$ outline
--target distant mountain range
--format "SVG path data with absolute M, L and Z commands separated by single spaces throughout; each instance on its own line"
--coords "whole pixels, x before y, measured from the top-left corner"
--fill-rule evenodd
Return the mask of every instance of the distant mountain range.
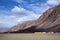
M 28 33 L 41 32 L 60 32 L 60 5 L 59 5 L 57 6 L 56 6 L 52 8 L 49 9 L 45 12 L 37 19 L 33 21 L 27 21 L 21 24 L 18 24 L 7 31 L 7 32 L 16 33 Z
M 9 28 L 4 27 L 0 27 L 0 32 L 6 32 Z

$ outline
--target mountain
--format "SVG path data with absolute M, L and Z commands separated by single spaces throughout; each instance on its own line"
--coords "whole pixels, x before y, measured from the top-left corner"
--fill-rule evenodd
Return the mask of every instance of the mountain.
M 56 6 L 47 10 L 46 9 L 46 13 L 45 11 L 37 20 L 31 21 L 27 21 L 21 24 L 18 24 L 13 27 L 12 28 L 8 30 L 8 32 L 15 33 L 27 33 L 40 32 L 60 32 L 60 5 Z
M 0 27 L 0 33 L 3 32 L 7 31 L 9 29 L 5 27 Z

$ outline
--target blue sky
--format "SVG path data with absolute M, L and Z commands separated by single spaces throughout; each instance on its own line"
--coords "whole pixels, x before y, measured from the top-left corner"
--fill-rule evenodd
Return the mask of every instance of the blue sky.
M 46 10 L 59 4 L 60 4 L 60 0 L 0 0 L 0 27 L 8 27 L 9 28 L 19 23 L 21 23 L 25 21 L 32 20 L 34 20 L 40 17 L 41 14 L 42 16 L 42 13 L 46 11 Z

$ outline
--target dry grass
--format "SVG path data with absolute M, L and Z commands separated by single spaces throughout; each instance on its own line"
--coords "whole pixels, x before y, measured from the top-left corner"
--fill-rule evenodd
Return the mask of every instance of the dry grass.
M 60 34 L 59 33 L 51 34 L 45 34 L 47 33 L 43 34 L 26 34 L 28 33 L 23 34 L 19 33 L 21 34 L 0 34 L 0 40 L 60 40 Z

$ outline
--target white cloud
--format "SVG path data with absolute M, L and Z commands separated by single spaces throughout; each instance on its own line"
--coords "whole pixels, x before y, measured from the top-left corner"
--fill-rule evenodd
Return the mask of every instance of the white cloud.
M 11 11 L 14 13 L 20 13 L 18 14 L 23 15 L 23 17 L 21 17 L 16 21 L 20 22 L 29 20 L 33 20 L 37 19 L 40 15 L 36 14 L 34 11 L 30 11 L 25 9 L 24 8 L 15 6 Z M 26 16 L 24 16 L 24 15 L 25 15 Z
M 27 15 L 34 14 L 34 12 L 32 11 L 27 10 L 24 8 L 16 6 L 15 5 L 13 9 L 10 10 L 14 13 L 19 13 L 21 15 Z
M 50 8 L 59 4 L 60 4 L 60 0 L 48 0 L 44 3 L 42 3 L 39 5 L 39 2 L 38 5 L 40 6 L 35 6 L 37 5 L 35 4 L 30 4 L 28 7 L 32 9 L 35 13 L 39 13 L 40 15 L 44 12 Z
M 40 15 L 37 15 L 34 11 L 30 11 L 25 9 L 24 8 L 15 6 L 11 11 L 15 13 L 18 13 L 18 11 L 20 15 L 23 14 L 21 15 L 25 15 L 27 16 L 20 17 L 17 21 L 19 22 L 24 21 L 37 19 L 39 16 Z
M 35 13 L 40 13 L 40 14 L 47 10 L 47 9 L 49 9 L 51 6 L 48 5 L 51 5 L 54 6 L 60 4 L 60 0 L 47 0 L 46 3 L 41 3 L 41 4 L 38 1 L 37 4 L 33 3 L 32 4 L 29 4 L 27 3 L 28 1 L 24 1 L 24 0 L 15 0 L 16 2 L 18 2 L 18 3 L 23 3 L 23 4 L 26 4 L 26 7 L 32 9 Z M 35 0 L 30 0 L 31 2 L 35 2 Z M 37 6 L 37 5 L 40 5 L 40 6 Z M 18 7 L 18 8 L 21 8 L 21 7 Z M 41 6 L 41 5 L 43 5 Z M 37 1 L 37 0 L 36 1 Z M 26 3 L 27 3 L 27 4 Z M 23 9 L 24 9 L 24 8 Z
M 37 14 L 31 14 L 27 16 L 24 16 L 20 18 L 16 21 L 21 22 L 22 22 L 30 20 L 35 20 L 41 16 Z
M 21 11 L 19 7 L 15 6 L 11 11 L 17 13 L 18 11 L 18 13 L 23 10 L 21 7 Z
M 27 6 L 30 8 L 36 13 L 40 15 L 44 14 L 42 13 L 44 12 L 51 7 L 47 5 L 48 4 L 43 3 L 41 4 L 38 6 L 37 6 L 34 4 L 30 4 L 30 6 Z
M 49 5 L 53 5 L 54 6 L 60 4 L 60 0 L 47 0 L 47 4 Z
M 12 0 L 18 3 L 25 4 L 26 4 L 29 3 L 24 0 Z
M 12 15 L 13 16 L 9 16 L 5 15 L 6 16 L 1 16 L 0 19 L 0 24 L 5 24 L 3 25 L 2 26 L 10 28 L 11 27 L 14 25 L 15 25 L 19 22 L 17 22 L 18 18 L 17 17 Z

